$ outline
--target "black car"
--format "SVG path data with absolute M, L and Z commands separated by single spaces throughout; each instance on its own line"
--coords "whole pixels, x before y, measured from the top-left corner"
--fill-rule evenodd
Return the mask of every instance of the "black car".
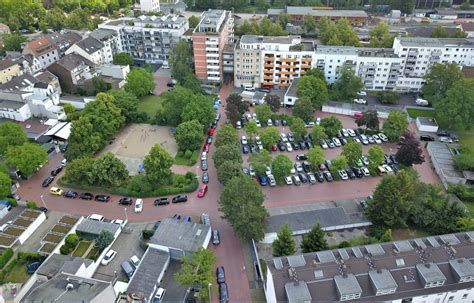
M 299 154 L 296 156 L 296 160 L 300 161 L 304 161 L 307 160 L 307 155 L 305 154 Z
M 63 169 L 63 166 L 58 166 L 58 167 L 51 171 L 51 175 L 53 176 L 57 176 Z
M 362 169 L 358 168 L 353 168 L 352 170 L 356 176 L 358 178 L 362 178 L 363 176 L 363 174 Z
M 154 201 L 154 205 L 156 206 L 167 205 L 170 203 L 169 198 L 163 197 L 164 198 L 159 198 Z
M 393 164 L 398 164 L 398 160 L 396 159 L 396 155 L 394 154 L 392 154 L 389 156 L 391 161 L 392 161 Z
M 322 183 L 323 181 L 324 183 L 324 178 L 321 172 L 315 172 L 315 176 L 318 182 Z
M 217 126 L 217 122 L 215 121 L 211 124 L 211 128 L 215 129 Z
M 277 119 L 275 119 L 273 123 L 274 126 L 280 126 L 281 124 L 281 120 Z
M 208 136 L 206 141 L 208 144 L 212 144 L 213 138 L 212 136 Z
M 229 302 L 228 291 L 227 284 L 225 283 L 219 283 L 219 302 L 221 303 L 225 303 Z
M 290 143 L 294 151 L 295 150 L 299 150 L 300 148 L 299 144 L 294 141 L 291 141 Z
M 343 144 L 343 146 L 347 144 L 347 140 L 344 138 L 341 138 L 340 140 L 342 146 Z
M 187 202 L 187 195 L 179 195 L 174 197 L 173 196 L 172 203 L 180 203 Z
M 304 172 L 306 172 L 307 173 L 311 171 L 309 163 L 306 161 L 305 160 L 302 164 Z
M 429 135 L 420 135 L 420 140 L 423 141 L 435 141 L 435 138 Z
M 27 270 L 28 274 L 32 274 L 39 268 L 42 263 L 43 262 L 36 261 L 38 262 L 33 262 L 29 264 L 26 265 Z
M 207 171 L 208 167 L 207 161 L 206 160 L 202 160 L 201 163 L 201 168 L 203 171 Z
M 216 268 L 216 278 L 218 283 L 225 283 L 225 271 L 223 266 L 220 266 Z
M 65 153 L 67 151 L 68 145 L 67 143 L 62 145 L 59 147 L 60 152 Z
M 324 171 L 323 173 L 325 178 L 327 182 L 332 182 L 333 180 L 333 178 L 330 172 L 328 171 Z
M 47 187 L 53 182 L 54 178 L 53 176 L 49 176 L 43 181 L 42 186 L 43 187 Z
M 242 147 L 242 151 L 244 154 L 248 154 L 250 151 L 250 149 L 248 145 L 243 145 Z
M 207 172 L 204 172 L 202 176 L 202 182 L 203 184 L 207 184 L 209 181 L 209 176 Z
M 306 144 L 307 149 L 309 149 L 313 147 L 313 145 L 311 141 L 305 141 L 305 146 Z
M 306 175 L 307 174 L 302 173 L 298 173 L 300 174 L 297 174 L 302 183 L 307 183 L 309 181 Z
M 122 205 L 132 205 L 133 203 L 133 199 L 129 197 L 123 197 L 125 198 L 121 198 L 119 201 L 119 204 Z
M 443 130 L 438 130 L 437 132 L 437 136 L 442 137 L 449 137 L 450 135 L 447 131 Z
M 281 142 L 277 144 L 279 145 L 278 146 L 279 150 L 283 152 L 284 151 L 286 151 L 286 147 L 285 143 Z
M 282 126 L 287 126 L 288 124 L 287 120 L 282 120 L 281 123 Z
M 350 179 L 354 179 L 356 176 L 352 169 L 346 169 L 346 172 L 348 176 Z
M 70 190 L 66 191 L 65 191 L 63 195 L 64 197 L 69 198 L 76 199 L 78 197 L 78 193 Z
M 111 197 L 107 195 L 96 195 L 95 197 L 95 201 L 102 202 L 108 202 L 110 201 Z
M 94 198 L 93 194 L 89 193 L 82 193 L 80 196 L 81 199 L 86 200 L 92 200 Z
M 49 212 L 47 211 L 49 210 L 45 207 L 39 207 L 36 209 L 45 213 Z
M 212 241 L 213 245 L 219 245 L 220 243 L 220 238 L 219 231 L 215 229 L 212 232 Z
M 252 153 L 257 153 L 258 151 L 258 149 L 256 145 L 254 144 L 250 144 L 249 146 L 251 154 Z
M 298 144 L 301 150 L 307 149 L 306 148 L 306 146 L 304 141 L 300 141 Z
M 358 129 L 354 129 L 354 134 L 355 132 L 356 136 L 360 136 L 361 134 L 360 130 Z

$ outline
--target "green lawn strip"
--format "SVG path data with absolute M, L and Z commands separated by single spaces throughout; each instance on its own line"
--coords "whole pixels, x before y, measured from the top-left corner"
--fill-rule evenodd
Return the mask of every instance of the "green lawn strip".
M 187 158 L 182 155 L 180 157 L 179 153 L 175 156 L 174 163 L 174 164 L 179 165 L 188 166 L 192 166 L 197 163 L 199 157 L 200 151 L 201 150 L 194 150 L 190 158 Z
M 72 256 L 78 257 L 82 257 L 88 249 L 90 246 L 92 242 L 88 241 L 81 241 L 78 245 L 74 252 L 73 251 Z
M 415 109 L 411 108 L 408 108 L 406 109 L 410 117 L 416 119 L 414 118 L 421 117 L 427 117 L 434 118 L 435 112 L 432 110 Z
M 150 96 L 146 96 L 139 100 L 138 107 L 138 112 L 143 112 L 147 114 L 148 115 L 150 119 L 154 119 L 159 108 L 160 108 L 162 101 L 160 97 L 158 96 L 152 95 L 148 95 Z
M 96 260 L 98 256 L 98 252 L 99 253 L 95 247 L 93 248 L 92 248 L 86 257 L 87 259 Z

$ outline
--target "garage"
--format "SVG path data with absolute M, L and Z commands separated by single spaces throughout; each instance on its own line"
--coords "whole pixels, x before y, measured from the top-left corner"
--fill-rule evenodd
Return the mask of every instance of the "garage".
M 416 120 L 416 124 L 419 131 L 422 132 L 436 133 L 438 130 L 438 125 L 435 119 L 434 118 L 422 117 L 417 117 Z

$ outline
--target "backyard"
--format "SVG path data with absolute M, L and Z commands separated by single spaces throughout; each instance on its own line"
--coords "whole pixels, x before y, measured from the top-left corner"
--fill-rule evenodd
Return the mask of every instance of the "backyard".
M 138 112 L 143 112 L 147 114 L 149 119 L 153 120 L 155 117 L 157 112 L 161 105 L 162 101 L 160 97 L 155 95 L 147 95 L 149 96 L 145 96 L 139 101 L 138 108 Z
M 91 241 L 81 241 L 78 245 L 74 252 L 73 251 L 72 256 L 77 257 L 83 257 L 86 252 L 89 248 L 92 243 Z
M 6 281 L 10 283 L 24 283 L 28 280 L 30 276 L 27 272 L 26 267 L 26 265 L 19 262 L 17 262 L 13 267 L 10 272 L 6 275 L 5 280 Z

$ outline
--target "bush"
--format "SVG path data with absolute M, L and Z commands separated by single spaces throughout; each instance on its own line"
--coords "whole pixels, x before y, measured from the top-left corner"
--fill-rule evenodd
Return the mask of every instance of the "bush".
M 191 150 L 186 150 L 184 154 L 184 157 L 188 159 L 190 159 L 193 153 Z
M 188 172 L 185 174 L 185 178 L 188 180 L 191 180 L 195 178 L 196 177 L 194 173 L 190 172 Z
M 453 194 L 463 201 L 472 202 L 474 202 L 474 187 L 469 187 L 465 185 L 461 184 L 449 184 L 448 191 L 448 192 Z
M 17 200 L 13 198 L 8 198 L 8 197 L 6 198 L 2 198 L 2 200 L 5 200 L 10 202 L 12 206 L 13 207 L 14 207 L 18 206 L 18 202 Z
M 177 153 L 178 158 L 179 157 L 183 157 L 184 156 L 184 152 L 181 150 L 180 149 Z
M 375 95 L 379 98 L 379 101 L 383 104 L 397 104 L 400 99 L 400 95 L 396 93 L 392 92 L 379 92 Z
M 13 250 L 10 248 L 6 248 L 0 256 L 0 269 L 2 269 L 9 261 L 12 258 L 13 254 Z
M 17 257 L 18 262 L 21 264 L 29 263 L 30 262 L 42 261 L 46 258 L 44 256 L 39 253 L 19 251 Z
M 36 202 L 29 200 L 28 202 L 27 200 L 26 207 L 32 209 L 36 209 L 37 207 Z
M 73 249 L 76 247 L 79 242 L 79 236 L 78 238 L 77 234 L 69 234 L 66 238 L 64 243 Z
M 127 187 L 127 188 L 130 193 L 134 193 L 135 196 L 138 196 L 142 194 L 145 195 L 150 192 L 154 190 L 152 185 L 144 174 L 139 174 L 134 176 L 130 179 L 128 186 Z
M 185 185 L 184 184 L 186 183 L 186 178 L 183 176 L 177 176 L 175 181 L 177 186 L 181 187 Z
M 70 254 L 72 250 L 68 245 L 65 244 L 61 246 L 60 249 L 60 253 L 64 255 L 66 255 Z
M 142 231 L 143 238 L 147 240 L 151 238 L 153 236 L 154 232 L 153 230 L 146 230 L 146 229 Z

